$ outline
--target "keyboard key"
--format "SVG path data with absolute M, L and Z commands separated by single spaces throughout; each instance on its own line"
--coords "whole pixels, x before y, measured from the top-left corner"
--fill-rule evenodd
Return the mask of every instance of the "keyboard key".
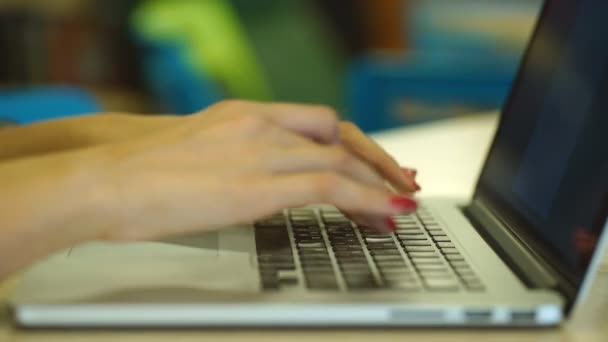
M 337 281 L 319 281 L 313 279 L 309 280 L 308 280 L 306 284 L 308 289 L 315 290 L 338 290 L 338 286 Z
M 444 254 L 455 254 L 460 255 L 459 251 L 455 248 L 441 248 L 441 252 Z
M 298 242 L 297 244 L 298 248 L 320 248 L 325 246 L 324 242 Z
M 360 258 L 365 259 L 365 253 L 361 250 L 354 250 L 350 251 L 337 251 L 334 253 L 337 259 L 345 259 L 352 258 L 352 259 L 356 258 Z
M 326 261 L 314 260 L 311 260 L 307 261 L 302 261 L 301 263 L 302 269 L 306 271 L 313 270 L 320 270 L 321 273 L 333 273 L 333 267 L 330 261 L 324 262 Z
M 443 231 L 437 230 L 430 230 L 428 231 L 429 235 L 434 236 L 446 236 L 446 235 Z
M 336 279 L 332 275 L 332 277 L 323 278 L 315 277 L 308 277 L 306 281 L 306 284 L 309 289 L 317 290 L 337 290 L 338 288 L 338 284 Z
M 365 242 L 370 244 L 381 243 L 390 243 L 394 245 L 394 241 L 391 235 L 388 236 L 378 237 L 365 237 Z
M 425 235 L 423 230 L 419 229 L 399 229 L 394 233 L 398 236 L 396 237 L 416 236 Z
M 439 258 L 434 259 L 430 258 L 412 258 L 412 262 L 414 265 L 425 264 L 444 264 L 444 262 Z
M 422 263 L 418 263 L 414 266 L 419 270 L 448 270 L 448 266 L 442 263 L 442 264 Z
M 330 259 L 328 254 L 326 253 L 321 254 L 321 253 L 312 254 L 300 253 L 300 260 L 303 261 L 308 261 L 325 260 L 329 261 Z
M 295 263 L 293 262 L 268 261 L 263 261 L 263 262 L 258 261 L 258 266 L 261 268 L 265 269 L 284 270 L 295 270 Z
M 413 230 L 422 231 L 423 227 L 417 223 L 401 223 L 397 222 L 396 224 L 398 229 L 398 231 Z
M 366 257 L 358 257 L 354 256 L 356 257 L 341 258 L 337 258 L 338 263 L 343 266 L 350 265 L 364 265 L 368 266 L 369 263 Z
M 268 290 L 275 290 L 279 288 L 279 285 L 278 276 L 276 272 L 271 273 L 263 272 L 264 273 L 260 273 L 260 282 L 263 289 Z
M 332 266 L 330 265 L 310 265 L 303 264 L 302 267 L 303 272 L 306 278 L 308 278 L 312 276 L 323 274 L 328 275 L 332 275 L 334 274 L 334 270 Z
M 471 269 L 454 269 L 455 272 L 462 278 L 473 277 L 477 277 L 475 272 Z
M 348 262 L 348 260 L 362 260 L 366 261 L 367 259 L 366 255 L 363 250 L 354 250 L 350 251 L 335 251 L 334 254 L 337 260 L 341 262 Z
M 294 236 L 294 238 L 297 244 L 304 243 L 319 243 L 324 241 L 323 237 L 321 236 Z
M 367 246 L 369 250 L 388 250 L 392 249 L 397 250 L 397 245 L 391 242 L 392 243 L 380 243 L 368 244 Z
M 350 222 L 345 222 L 339 221 L 341 222 L 325 222 L 325 226 L 328 231 L 339 231 L 352 232 L 353 228 Z
M 345 282 L 348 288 L 352 290 L 362 290 L 373 289 L 378 288 L 378 285 L 375 280 L 367 278 L 345 278 Z
M 464 257 L 462 255 L 458 254 L 448 254 L 444 256 L 446 257 L 445 258 L 450 261 L 457 261 L 464 260 Z
M 282 249 L 291 249 L 291 244 L 289 238 L 286 232 L 283 235 L 281 232 L 275 233 L 262 233 L 256 232 L 255 236 L 256 244 L 256 248 L 258 253 L 263 252 L 270 251 L 268 252 L 276 251 Z
M 341 245 L 352 245 L 359 246 L 361 245 L 357 237 L 355 236 L 342 236 L 344 235 L 338 236 L 331 236 L 330 234 L 329 239 L 332 244 Z
M 292 218 L 290 219 L 290 223 L 293 228 L 302 228 L 304 227 L 309 228 L 315 230 L 319 228 L 318 225 L 316 218 L 312 217 L 298 217 L 296 218 Z
M 368 233 L 362 232 L 363 236 L 366 238 L 378 238 L 380 239 L 388 237 L 386 236 L 390 237 L 391 236 L 383 233 L 373 232 L 375 233 Z
M 407 222 L 417 222 L 413 215 L 412 216 L 396 215 L 398 216 L 394 216 L 393 218 L 396 223 Z
M 349 219 L 343 216 L 325 216 L 325 214 L 322 218 L 324 223 L 328 224 L 341 223 L 347 223 L 349 227 L 351 224 Z
M 324 247 L 309 247 L 307 248 L 298 250 L 300 254 L 314 255 L 321 254 L 328 254 L 328 252 L 326 248 Z
M 435 250 L 435 248 L 431 246 L 405 246 L 405 249 L 409 252 L 434 252 Z
M 408 255 L 412 258 L 428 258 L 439 259 L 440 257 L 440 255 L 436 252 L 408 252 Z
M 370 272 L 370 270 L 369 266 L 366 262 L 365 264 L 341 264 L 340 267 L 343 271 L 347 272 L 354 271 L 352 272 L 363 271 Z
M 380 269 L 379 271 L 382 276 L 386 278 L 396 279 L 395 278 L 395 277 L 404 277 L 411 278 L 411 273 L 408 269 L 402 268 L 389 268 L 387 269 Z
M 434 236 L 432 237 L 435 242 L 451 242 L 451 239 L 449 237 L 445 236 Z
M 293 286 L 298 284 L 299 280 L 298 281 L 298 276 L 295 270 L 282 270 L 277 273 L 277 275 L 278 281 L 281 287 L 284 286 Z
M 379 269 L 406 269 L 407 265 L 404 261 L 381 261 L 376 263 Z
M 405 270 L 404 272 L 398 273 L 391 273 L 389 272 L 385 273 L 381 273 L 382 277 L 383 278 L 385 282 L 412 281 L 416 282 L 417 277 L 416 277 L 415 273 L 410 270 Z
M 422 234 L 420 235 L 405 235 L 399 236 L 398 234 L 398 238 L 402 241 L 421 240 L 428 240 L 426 236 L 427 235 Z
M 259 254 L 257 255 L 258 262 L 293 262 L 294 260 L 291 251 L 288 253 L 266 254 L 267 253 Z
M 390 261 L 403 261 L 403 258 L 401 254 L 399 252 L 398 256 L 397 254 L 387 255 L 372 255 L 373 259 L 377 262 Z
M 416 291 L 421 289 L 420 285 L 419 284 L 416 280 L 406 280 L 390 281 L 386 281 L 385 279 L 385 286 L 388 288 L 393 289 L 397 289 L 409 291 Z
M 401 241 L 401 244 L 404 246 L 432 246 L 432 243 L 428 240 L 424 239 L 426 240 L 407 240 Z
M 430 290 L 453 291 L 459 290 L 459 284 L 455 279 L 443 278 L 425 278 L 423 282 L 426 288 Z
M 438 242 L 437 245 L 442 248 L 455 248 L 455 245 L 451 242 Z
M 400 251 L 396 249 L 380 249 L 378 250 L 370 250 L 370 254 L 374 255 L 401 255 Z
M 455 269 L 462 268 L 470 268 L 469 264 L 465 261 L 455 261 L 451 260 L 449 261 L 453 268 L 457 268 Z

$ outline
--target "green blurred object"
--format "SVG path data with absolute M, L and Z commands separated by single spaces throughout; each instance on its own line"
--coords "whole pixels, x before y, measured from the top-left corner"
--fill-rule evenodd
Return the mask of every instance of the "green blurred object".
M 145 40 L 157 40 L 181 44 L 185 50 L 186 62 L 204 74 L 209 75 L 224 88 L 231 97 L 235 97 L 258 100 L 272 100 L 271 90 L 253 50 L 249 43 L 242 26 L 230 3 L 223 0 L 146 0 L 133 12 L 132 23 Z
M 264 68 L 276 99 L 282 101 L 325 104 L 343 110 L 344 75 L 347 63 L 346 52 L 341 50 L 342 45 L 337 41 L 337 37 L 328 25 L 328 19 L 312 1 L 304 0 L 232 0 L 255 50 Z

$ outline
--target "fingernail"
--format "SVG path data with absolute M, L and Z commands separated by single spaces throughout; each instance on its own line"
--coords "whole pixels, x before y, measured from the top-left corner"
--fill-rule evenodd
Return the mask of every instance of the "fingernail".
M 410 198 L 402 196 L 393 196 L 390 201 L 393 207 L 394 207 L 401 211 L 411 211 L 417 209 L 418 204 L 417 203 L 417 202 Z
M 386 226 L 393 232 L 397 231 L 398 228 L 393 218 L 389 217 L 387 218 L 386 218 L 384 222 L 385 222 Z

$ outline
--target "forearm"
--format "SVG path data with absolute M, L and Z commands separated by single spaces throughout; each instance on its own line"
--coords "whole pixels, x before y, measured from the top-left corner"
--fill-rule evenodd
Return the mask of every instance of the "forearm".
M 147 116 L 119 113 L 103 113 L 41 122 L 23 126 L 13 126 L 0 128 L 0 161 L 28 156 L 40 155 L 68 150 L 88 147 L 108 142 L 112 142 L 130 137 L 154 129 L 164 127 L 165 123 L 176 118 L 171 116 Z
M 101 126 L 100 129 L 104 129 L 104 121 L 105 120 L 101 120 L 101 115 L 88 115 L 86 116 L 67 118 L 47 121 L 21 126 L 11 126 L 0 129 L 0 160 L 50 153 L 75 148 L 85 147 L 91 143 L 92 138 L 90 132 L 96 126 Z M 115 120 L 115 115 L 110 115 L 105 121 L 111 120 Z
M 41 157 L 20 159 L 9 162 L 0 163 L 0 258 L 0 279 L 36 260 L 53 252 L 100 236 L 102 227 L 98 222 L 110 222 L 112 213 L 108 207 L 110 190 L 104 186 L 102 161 L 92 151 L 81 151 L 49 155 Z

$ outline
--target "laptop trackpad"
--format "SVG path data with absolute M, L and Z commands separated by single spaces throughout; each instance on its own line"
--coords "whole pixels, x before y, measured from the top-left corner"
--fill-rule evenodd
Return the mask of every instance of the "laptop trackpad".
M 42 281 L 46 286 L 36 286 L 36 297 L 54 301 L 71 301 L 102 302 L 111 301 L 196 302 L 198 299 L 208 301 L 210 296 L 217 300 L 223 297 L 234 298 L 237 294 L 259 293 L 259 284 L 257 271 L 252 262 L 251 250 L 255 248 L 247 230 L 234 229 L 223 238 L 221 233 L 214 233 L 155 242 L 114 243 L 98 242 L 90 243 L 74 248 L 66 259 L 64 255 L 57 255 L 34 267 L 28 274 L 24 284 L 37 285 Z M 224 245 L 224 249 L 217 249 L 219 245 Z

